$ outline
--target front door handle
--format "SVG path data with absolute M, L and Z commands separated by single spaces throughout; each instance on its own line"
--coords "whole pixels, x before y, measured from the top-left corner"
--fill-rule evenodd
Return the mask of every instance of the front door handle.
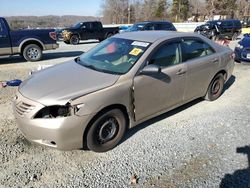
M 181 69 L 180 68 L 176 74 L 178 75 L 182 75 L 186 73 L 186 70 Z
M 218 58 L 216 58 L 211 61 L 213 63 L 214 63 L 218 62 Z
M 8 36 L 4 35 L 0 35 L 0 38 L 6 38 Z

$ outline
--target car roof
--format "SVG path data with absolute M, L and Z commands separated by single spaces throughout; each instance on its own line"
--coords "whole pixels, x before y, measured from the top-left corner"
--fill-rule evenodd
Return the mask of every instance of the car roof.
M 156 30 L 152 31 L 143 31 L 127 32 L 115 35 L 114 37 L 117 38 L 119 38 L 133 40 L 142 41 L 152 43 L 160 39 L 169 39 L 179 37 L 200 37 L 200 35 L 193 33 L 170 31 L 163 31 Z
M 148 23 L 173 23 L 169 21 L 165 21 L 159 20 L 161 21 L 144 21 L 135 23 L 135 24 Z

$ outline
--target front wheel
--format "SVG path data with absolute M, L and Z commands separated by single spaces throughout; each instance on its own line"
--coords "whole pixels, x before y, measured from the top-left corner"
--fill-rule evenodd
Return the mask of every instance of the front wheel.
M 232 37 L 233 42 L 235 39 L 236 41 L 238 37 L 238 33 L 234 33 Z
M 105 112 L 100 115 L 94 122 L 91 126 L 87 134 L 87 145 L 90 150 L 97 152 L 105 152 L 115 147 L 119 143 L 126 131 L 126 119 L 122 111 L 118 109 L 114 109 Z
M 32 61 L 31 62 L 35 61 L 39 61 L 42 57 L 42 50 L 38 45 L 34 44 L 31 44 L 27 45 L 24 49 L 22 54 L 24 58 L 28 61 Z
M 217 74 L 213 79 L 210 84 L 209 86 L 206 94 L 205 99 L 209 101 L 213 101 L 219 98 L 221 95 L 223 91 L 224 87 L 224 82 L 225 82 L 223 74 Z
M 75 45 L 79 44 L 80 40 L 78 36 L 76 35 L 72 35 L 70 39 L 70 44 Z

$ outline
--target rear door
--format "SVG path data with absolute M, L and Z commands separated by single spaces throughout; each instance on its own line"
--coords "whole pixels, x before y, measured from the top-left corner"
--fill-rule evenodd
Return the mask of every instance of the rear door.
M 194 99 L 201 96 L 205 95 L 207 89 L 210 82 L 214 75 L 215 70 L 219 63 L 219 56 L 213 48 L 208 44 L 199 38 L 183 38 L 182 45 L 181 43 L 182 54 L 182 58 L 183 62 L 187 65 L 187 87 L 184 96 L 184 100 L 187 101 Z
M 167 42 L 160 45 L 158 49 L 150 55 L 149 59 L 147 64 L 153 64 L 157 65 L 161 67 L 161 72 L 153 75 L 148 75 L 138 74 L 134 79 L 134 101 L 135 107 L 136 121 L 141 120 L 147 117 L 170 108 L 178 104 L 182 103 L 186 84 L 186 64 L 181 63 L 180 46 L 180 41 L 179 40 L 175 41 Z
M 10 40 L 7 29 L 6 30 L 5 24 L 0 18 L 0 55 L 10 55 L 12 53 Z

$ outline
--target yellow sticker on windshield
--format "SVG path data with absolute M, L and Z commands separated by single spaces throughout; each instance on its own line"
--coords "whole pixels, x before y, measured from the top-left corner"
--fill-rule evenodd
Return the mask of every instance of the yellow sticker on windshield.
M 137 56 L 143 51 L 139 48 L 133 48 L 133 50 L 131 50 L 129 54 L 132 55 Z

